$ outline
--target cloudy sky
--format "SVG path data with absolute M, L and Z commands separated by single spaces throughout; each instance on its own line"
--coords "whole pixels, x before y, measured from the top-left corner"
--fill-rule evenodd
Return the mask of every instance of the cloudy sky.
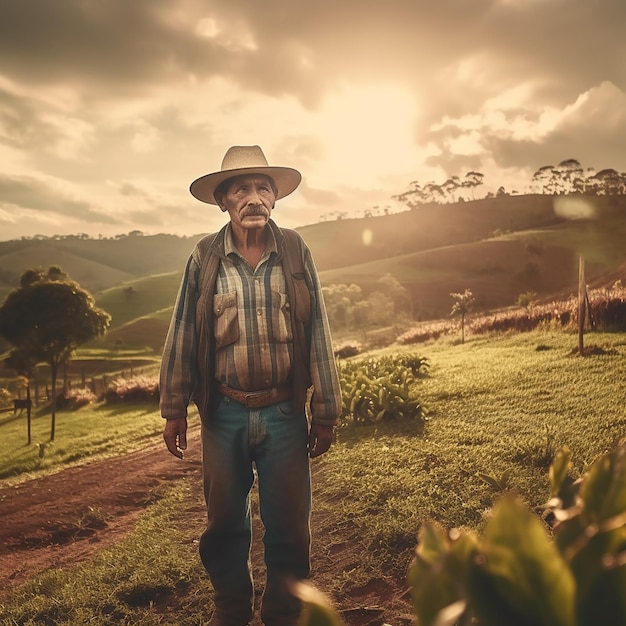
M 626 170 L 626 2 L 620 0 L 215 0 L 0 0 L 0 241 L 24 236 L 83 233 L 108 236 L 136 230 L 190 235 L 219 228 L 225 217 L 217 208 L 196 201 L 187 190 L 192 179 L 219 168 L 229 145 L 261 144 L 271 164 L 294 166 L 304 174 L 299 191 L 278 203 L 275 218 L 281 225 L 295 227 L 345 213 L 356 216 L 372 208 L 398 210 L 391 196 L 406 190 L 411 181 L 437 182 L 475 170 L 485 174 L 483 192 L 500 187 L 523 192 L 537 168 L 575 157 L 585 168 Z

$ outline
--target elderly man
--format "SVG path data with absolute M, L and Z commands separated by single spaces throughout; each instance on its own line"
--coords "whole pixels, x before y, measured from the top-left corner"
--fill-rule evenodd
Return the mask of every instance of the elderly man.
M 300 605 L 290 592 L 289 581 L 308 577 L 310 569 L 310 529 L 311 495 L 309 459 L 327 452 L 341 408 L 340 390 L 327 318 L 318 277 L 309 249 L 295 231 L 278 228 L 271 218 L 275 202 L 295 191 L 302 175 L 293 168 L 270 166 L 259 146 L 235 146 L 226 151 L 221 170 L 195 180 L 189 190 L 198 200 L 219 206 L 231 220 L 216 234 L 206 236 L 195 247 L 186 266 L 164 350 L 161 369 L 161 412 L 166 421 L 164 439 L 169 451 L 180 458 L 186 448 L 187 406 L 193 399 L 201 417 L 204 493 L 207 507 L 208 525 L 200 540 L 200 555 L 214 588 L 215 609 L 211 622 L 215 626 L 245 626 L 253 616 L 253 587 L 249 561 L 251 544 L 250 495 L 256 469 L 264 539 L 267 580 L 260 614 L 266 626 L 293 626 L 297 621 Z

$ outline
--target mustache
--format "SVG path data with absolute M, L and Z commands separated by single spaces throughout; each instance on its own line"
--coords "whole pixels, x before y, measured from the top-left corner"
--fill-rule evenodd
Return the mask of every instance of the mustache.
M 264 216 L 270 215 L 268 211 L 262 204 L 257 206 L 252 206 L 244 208 L 241 213 L 242 218 L 249 216 L 255 216 L 259 215 Z

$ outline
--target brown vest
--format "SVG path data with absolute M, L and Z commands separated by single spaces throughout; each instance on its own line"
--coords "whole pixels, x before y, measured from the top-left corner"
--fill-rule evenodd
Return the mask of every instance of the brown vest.
M 310 370 L 311 312 L 314 306 L 314 292 L 307 283 L 305 268 L 306 246 L 300 235 L 293 230 L 280 228 L 271 219 L 269 225 L 273 232 L 277 245 L 279 258 L 284 272 L 288 298 L 291 305 L 291 322 L 294 341 L 291 379 L 295 406 L 304 411 L 307 391 L 311 384 Z M 201 265 L 198 280 L 198 292 L 196 315 L 196 333 L 198 380 L 193 396 L 202 420 L 206 422 L 210 419 L 210 401 L 214 377 L 215 343 L 213 331 L 213 298 L 220 261 L 224 254 L 225 227 L 217 233 L 206 236 L 196 244 L 200 254 Z

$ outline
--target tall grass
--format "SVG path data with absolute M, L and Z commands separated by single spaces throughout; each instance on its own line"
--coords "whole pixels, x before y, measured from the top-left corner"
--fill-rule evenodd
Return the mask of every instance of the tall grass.
M 331 595 L 338 607 L 351 591 L 372 581 L 393 579 L 403 584 L 422 521 L 433 518 L 447 528 L 481 529 L 494 504 L 506 490 L 516 493 L 534 510 L 548 498 L 548 464 L 559 445 L 567 444 L 572 451 L 574 479 L 598 456 L 626 435 L 626 334 L 593 334 L 587 340 L 602 349 L 584 358 L 574 353 L 578 337 L 561 331 L 533 331 L 525 334 L 495 337 L 472 337 L 462 345 L 443 340 L 420 347 L 430 364 L 429 376 L 416 380 L 413 390 L 426 407 L 428 420 L 422 432 L 413 420 L 341 428 L 330 452 L 315 461 L 314 518 L 323 528 L 314 538 L 313 582 Z M 211 604 L 208 583 L 198 564 L 196 540 L 203 522 L 200 486 L 181 483 L 163 500 L 149 509 L 133 534 L 125 542 L 85 563 L 78 572 L 46 572 L 11 593 L 0 607 L 0 625 L 47 624 L 74 626 L 85 624 L 201 625 L 209 617 Z M 347 544 L 358 548 L 352 560 L 339 566 L 333 560 Z M 374 356 L 399 355 L 403 347 L 379 351 Z M 120 412 L 115 423 L 126 421 Z

